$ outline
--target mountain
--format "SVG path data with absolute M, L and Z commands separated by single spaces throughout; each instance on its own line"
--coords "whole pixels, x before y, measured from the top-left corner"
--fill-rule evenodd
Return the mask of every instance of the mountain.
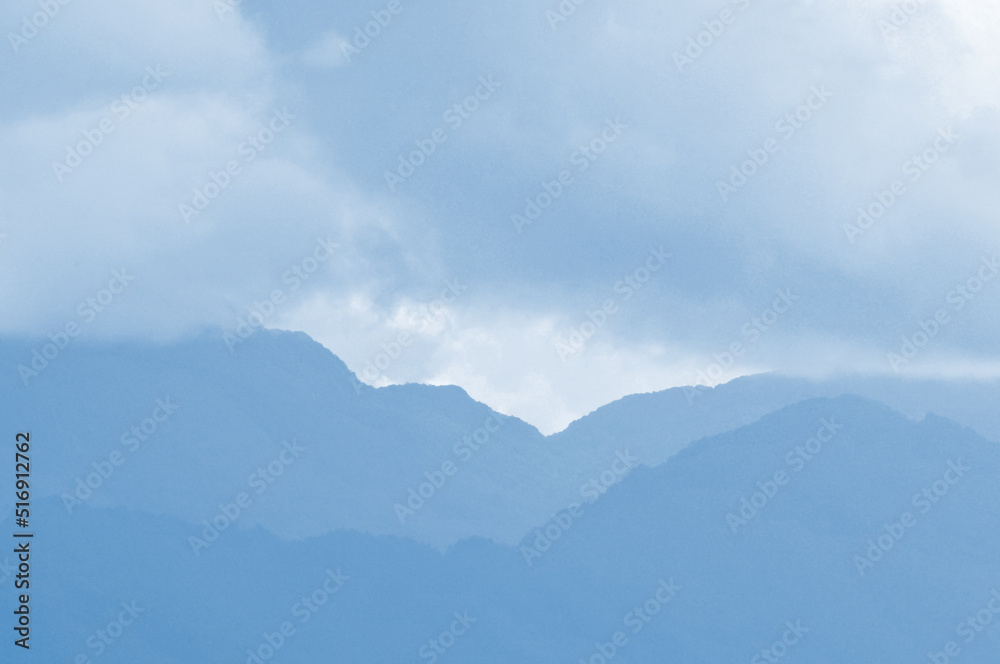
M 61 497 L 69 513 L 84 505 L 136 509 L 197 524 L 218 514 L 220 506 L 245 493 L 252 503 L 240 520 L 243 527 L 260 525 L 284 538 L 299 538 L 348 529 L 374 534 L 396 534 L 444 547 L 470 536 L 511 544 L 568 503 L 593 501 L 639 465 L 658 465 L 700 438 L 736 429 L 790 404 L 812 397 L 856 393 L 885 402 L 918 419 L 930 411 L 950 417 L 1000 441 L 1000 414 L 993 407 L 1000 393 L 997 383 L 976 385 L 856 378 L 816 382 L 771 375 L 745 377 L 714 388 L 680 388 L 626 397 L 586 416 L 549 438 L 515 417 L 502 416 L 457 388 L 411 384 L 375 389 L 361 383 L 337 357 L 302 333 L 261 331 L 231 351 L 217 333 L 170 345 L 73 343 L 42 364 L 32 353 L 45 350 L 45 340 L 0 340 L 0 365 L 11 368 L 0 377 L 0 417 L 12 427 L 30 427 L 36 440 L 35 495 Z M 33 364 L 42 370 L 23 379 L 17 368 Z M 11 476 L 1 475 L 0 490 L 10 491 Z
M 1000 449 L 971 430 L 934 415 L 917 423 L 881 404 L 848 396 L 799 402 L 730 432 L 699 440 L 654 469 L 642 466 L 614 485 L 599 500 L 536 525 L 516 547 L 471 538 L 442 551 L 402 538 L 339 531 L 292 542 L 261 529 L 226 528 L 196 555 L 189 544 L 203 529 L 170 517 L 123 509 L 82 507 L 70 516 L 55 497 L 43 500 L 37 514 L 37 631 L 41 661 L 73 661 L 78 653 L 103 662 L 340 662 L 632 662 L 669 661 L 719 663 L 738 661 L 884 662 L 955 661 L 946 648 L 970 664 L 994 662 L 1000 641 L 993 600 L 1000 590 Z
M 566 440 L 585 447 L 612 436 L 631 441 L 648 465 L 657 465 L 699 437 L 728 431 L 751 422 L 782 407 L 810 398 L 855 395 L 882 402 L 915 420 L 934 413 L 969 427 L 990 440 L 1000 441 L 1000 412 L 994 407 L 1000 400 L 1000 381 L 988 380 L 978 382 L 920 379 L 886 376 L 834 376 L 821 380 L 770 374 L 759 374 L 737 378 L 714 387 L 702 386 L 675 388 L 653 393 L 630 395 L 598 409 L 552 437 L 553 441 Z

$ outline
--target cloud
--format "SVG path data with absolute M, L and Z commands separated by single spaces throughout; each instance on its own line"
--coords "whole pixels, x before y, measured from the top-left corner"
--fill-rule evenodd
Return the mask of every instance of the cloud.
M 22 92 L 7 99 L 0 131 L 0 289 L 0 334 L 46 334 L 75 316 L 76 306 L 123 266 L 136 272 L 135 284 L 87 334 L 168 339 L 211 325 L 230 330 L 276 288 L 290 297 L 266 324 L 308 331 L 358 370 L 400 332 L 405 311 L 434 299 L 450 278 L 469 286 L 430 329 L 414 333 L 416 348 L 378 380 L 457 381 L 475 394 L 554 427 L 618 394 L 687 383 L 737 340 L 781 289 L 793 288 L 800 298 L 732 371 L 887 370 L 886 357 L 972 275 L 982 257 L 997 250 L 1000 49 L 994 42 L 1000 11 L 969 0 L 824 4 L 797 0 L 615 4 L 593 0 L 552 25 L 552 2 L 407 4 L 347 59 L 344 41 L 380 8 L 335 7 L 299 0 L 276 6 L 246 4 L 220 18 L 206 1 L 117 3 L 68 3 L 27 41 L 4 54 L 3 84 Z M 990 282 L 907 368 L 952 373 L 993 362 L 1000 290 Z M 610 296 L 653 246 L 672 252 L 671 266 L 617 313 L 574 361 L 565 363 L 552 348 Z M 53 169 L 107 120 L 114 127 L 67 175 Z M 341 245 L 307 280 L 286 275 L 310 257 L 320 237 Z M 15 35 L 38 4 L 19 1 L 6 6 L 0 18 Z M 150 68 L 169 74 L 137 100 Z M 610 123 L 625 127 L 613 140 L 603 135 Z M 294 116 L 276 132 L 275 113 Z M 410 169 L 393 188 L 385 178 Z M 114 109 L 124 94 L 128 116 Z
M 1 226 L 8 235 L 0 271 L 6 294 L 0 331 L 10 334 L 44 334 L 75 318 L 78 304 L 102 286 L 111 270 L 127 268 L 137 276 L 128 298 L 95 321 L 88 333 L 121 337 L 140 336 L 164 340 L 207 326 L 228 326 L 233 311 L 279 284 L 284 271 L 311 252 L 317 237 L 333 236 L 348 243 L 361 226 L 361 234 L 390 226 L 386 218 L 334 167 L 318 159 L 308 122 L 275 82 L 277 60 L 264 49 L 261 36 L 236 15 L 222 21 L 201 2 L 181 2 L 167 16 L 156 3 L 123 7 L 95 3 L 49 27 L 73 33 L 63 42 L 39 42 L 18 54 L 16 76 L 25 76 L 54 50 L 64 49 L 66 60 L 111 68 L 117 82 L 101 93 L 67 94 L 0 126 L 0 140 L 5 158 L 0 166 L 4 182 Z M 325 270 L 302 289 L 335 283 L 336 276 Z M 80 47 L 81 57 L 70 56 L 70 49 Z

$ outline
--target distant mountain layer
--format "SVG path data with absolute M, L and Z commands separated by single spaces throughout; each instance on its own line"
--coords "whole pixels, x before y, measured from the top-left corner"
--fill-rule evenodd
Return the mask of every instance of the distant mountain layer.
M 783 407 L 810 397 L 853 393 L 880 400 L 917 419 L 930 411 L 953 419 L 994 440 L 1000 440 L 999 385 L 850 378 L 817 383 L 768 375 L 743 378 L 715 388 L 681 388 L 627 397 L 601 408 L 549 438 L 515 417 L 503 417 L 457 388 L 411 384 L 377 389 L 361 384 L 339 359 L 302 333 L 259 332 L 231 351 L 219 336 L 210 335 L 174 345 L 88 345 L 75 341 L 52 356 L 46 340 L 0 340 L 0 417 L 14 429 L 29 422 L 37 442 L 36 494 L 61 497 L 70 513 L 83 506 L 131 508 L 197 523 L 219 514 L 219 506 L 247 494 L 243 526 L 259 524 L 282 537 L 302 537 L 349 529 L 375 534 L 405 535 L 443 548 L 465 537 L 478 536 L 510 544 L 572 502 L 591 502 L 640 465 L 657 466 L 697 439 L 739 428 Z M 1 475 L 0 490 L 7 491 L 12 477 Z
M 660 466 L 634 469 L 594 502 L 558 512 L 512 547 L 477 539 L 460 542 L 445 553 L 407 539 L 340 532 L 297 541 L 283 540 L 262 529 L 240 530 L 246 519 L 224 504 L 237 525 L 218 519 L 219 531 L 140 511 L 83 507 L 69 515 L 55 496 L 36 506 L 35 610 L 38 661 L 74 661 L 81 653 L 92 661 L 169 664 L 213 662 L 586 662 L 768 662 L 861 663 L 945 661 L 979 664 L 995 663 L 1000 646 L 1000 482 L 1000 450 L 994 443 L 935 415 L 916 423 L 879 404 L 853 397 L 804 401 L 769 414 L 753 424 L 695 442 Z M 285 472 L 307 467 L 305 451 Z M 192 537 L 205 543 L 194 551 Z

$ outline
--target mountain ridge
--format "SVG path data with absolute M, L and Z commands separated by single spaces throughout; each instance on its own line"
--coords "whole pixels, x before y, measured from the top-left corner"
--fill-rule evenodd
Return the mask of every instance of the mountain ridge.
M 136 344 L 120 346 L 82 344 L 67 349 L 26 389 L 13 371 L 0 377 L 5 396 L 0 412 L 6 422 L 37 422 L 35 436 L 59 443 L 59 454 L 43 452 L 36 481 L 41 495 L 63 496 L 100 506 L 121 505 L 176 516 L 195 523 L 217 514 L 219 504 L 244 491 L 256 499 L 246 518 L 282 536 L 296 538 L 342 529 L 402 535 L 443 547 L 472 535 L 514 544 L 526 530 L 572 502 L 586 500 L 620 479 L 623 456 L 635 460 L 627 465 L 659 465 L 696 440 L 740 428 L 800 399 L 851 389 L 850 380 L 820 384 L 776 376 L 750 376 L 713 388 L 699 388 L 695 399 L 683 388 L 626 397 L 594 411 L 558 434 L 544 436 L 530 424 L 474 400 L 460 387 L 413 384 L 355 389 L 356 377 L 339 358 L 303 333 L 261 331 L 229 353 L 224 343 L 207 333 L 179 345 Z M 912 384 L 909 396 L 897 390 L 899 383 L 873 379 L 857 383 L 858 391 L 898 402 L 909 417 L 920 417 L 924 410 L 994 412 L 980 405 L 993 397 L 990 389 L 971 400 L 965 391 L 949 397 L 949 384 Z M 116 450 L 126 456 L 123 465 L 89 491 L 81 486 Z M 30 342 L 0 339 L 0 360 L 13 367 L 24 358 Z M 281 477 L 266 472 L 289 440 L 306 449 L 299 462 L 271 466 Z M 978 431 L 999 429 L 998 414 L 963 421 Z M 164 423 L 151 421 L 164 398 L 178 408 Z M 128 432 L 150 425 L 144 441 Z M 11 480 L 1 477 L 0 490 Z
M 917 423 L 883 404 L 851 396 L 800 401 L 739 429 L 699 440 L 658 467 L 640 467 L 609 488 L 536 557 L 527 558 L 522 548 L 538 544 L 534 531 L 513 545 L 466 538 L 442 551 L 406 537 L 342 531 L 286 540 L 259 526 L 245 530 L 241 521 L 222 530 L 208 548 L 194 554 L 188 540 L 201 529 L 171 516 L 149 516 L 138 510 L 84 508 L 70 516 L 55 497 L 40 500 L 36 523 L 46 534 L 39 565 L 47 570 L 37 588 L 52 608 L 38 613 L 38 629 L 59 624 L 41 653 L 55 661 L 85 650 L 86 636 L 129 601 L 150 613 L 101 657 L 106 662 L 154 661 L 166 664 L 207 661 L 246 661 L 287 620 L 294 628 L 280 654 L 289 661 L 314 661 L 335 650 L 343 662 L 419 660 L 421 648 L 463 614 L 471 625 L 446 653 L 457 661 L 504 662 L 588 661 L 594 652 L 614 652 L 621 662 L 650 661 L 667 649 L 676 660 L 715 663 L 751 660 L 793 624 L 799 630 L 793 657 L 816 662 L 917 661 L 955 638 L 954 626 L 990 600 L 988 584 L 1000 582 L 1000 448 L 967 429 L 936 416 Z M 726 517 L 781 467 L 791 476 L 734 533 Z M 785 462 L 785 454 L 814 435 L 826 418 L 837 430 L 799 472 Z M 970 470 L 923 513 L 910 498 L 946 475 L 950 461 Z M 867 567 L 855 562 L 907 510 L 916 521 Z M 962 661 L 978 664 L 992 661 L 1000 635 L 993 629 L 962 645 Z M 302 601 L 330 575 L 345 580 L 319 611 L 302 614 Z

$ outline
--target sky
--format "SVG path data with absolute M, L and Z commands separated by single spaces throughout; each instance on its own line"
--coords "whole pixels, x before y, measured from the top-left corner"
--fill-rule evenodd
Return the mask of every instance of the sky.
M 0 334 L 36 337 L 78 326 L 80 342 L 143 339 L 165 344 L 209 329 L 219 332 L 221 352 L 240 352 L 239 335 L 258 326 L 304 331 L 343 359 L 366 383 L 458 384 L 475 398 L 550 432 L 620 396 L 771 370 L 816 377 L 844 371 L 971 379 L 1000 376 L 996 337 L 1000 299 L 1000 168 L 1000 7 L 970 0 L 714 2 L 519 0 L 498 3 L 396 0 L 354 3 L 215 1 L 10 0 L 0 14 Z

